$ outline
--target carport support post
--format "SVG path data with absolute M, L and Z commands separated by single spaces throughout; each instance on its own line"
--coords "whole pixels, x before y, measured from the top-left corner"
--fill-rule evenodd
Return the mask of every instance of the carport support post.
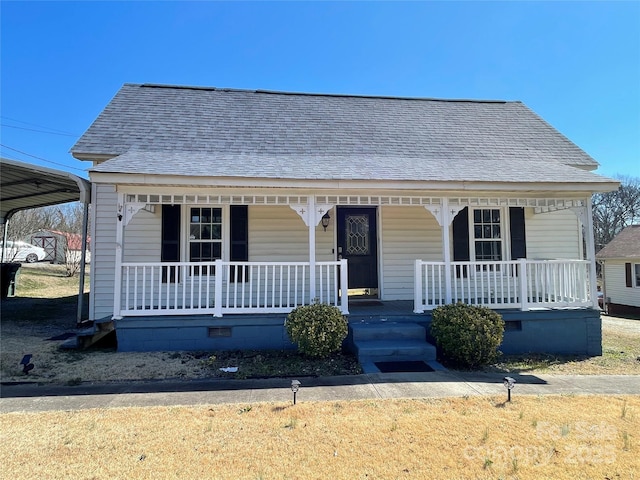
M 3 246 L 2 250 L 0 254 L 0 263 L 4 263 L 4 253 L 6 248 L 7 242 L 9 224 L 10 220 L 8 215 L 5 219 L 4 225 L 3 238 Z
M 85 272 L 86 264 L 86 253 L 87 245 L 88 225 L 89 203 L 85 202 L 83 204 L 82 240 L 79 279 L 79 291 L 76 321 L 78 325 L 82 322 L 82 318 L 84 299 Z

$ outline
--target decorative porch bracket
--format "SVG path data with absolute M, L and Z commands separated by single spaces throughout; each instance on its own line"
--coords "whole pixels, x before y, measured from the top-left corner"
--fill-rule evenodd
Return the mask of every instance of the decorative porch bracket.
M 314 209 L 311 205 L 303 204 L 289 204 L 290 208 L 294 210 L 302 219 L 307 227 L 317 227 L 319 224 L 322 218 L 334 205 L 330 204 L 317 204 Z M 313 209 L 313 215 L 311 213 Z
M 316 252 L 315 231 L 322 218 L 333 206 L 332 204 L 315 204 L 315 196 L 309 196 L 307 205 L 293 203 L 289 205 L 303 220 L 309 231 L 309 247 L 310 277 L 309 281 L 310 295 L 310 300 L 316 299 L 316 282 L 315 273 L 316 267 Z
M 117 216 L 118 220 L 122 222 L 123 226 L 126 226 L 131 220 L 139 211 L 143 209 L 153 213 L 155 212 L 155 205 L 148 205 L 145 203 L 137 203 L 128 203 L 124 207 L 122 203 L 118 203 L 117 212 Z
M 446 227 L 450 226 L 454 218 L 462 209 L 466 208 L 466 205 L 450 206 L 446 207 L 443 203 L 443 205 L 424 205 L 424 208 L 430 212 L 434 217 L 441 227 L 447 226 Z
M 443 255 L 443 259 L 446 265 L 445 272 L 445 300 L 447 304 L 451 303 L 452 297 L 452 284 L 451 271 L 449 266 L 451 262 L 450 239 L 450 227 L 453 220 L 467 205 L 449 205 L 449 199 L 445 197 L 441 201 L 441 205 L 424 205 L 424 208 L 432 214 L 438 223 L 442 230 Z M 421 292 L 420 297 L 414 299 L 414 313 L 423 313 L 421 305 L 422 303 Z M 419 290 L 416 285 L 416 292 Z

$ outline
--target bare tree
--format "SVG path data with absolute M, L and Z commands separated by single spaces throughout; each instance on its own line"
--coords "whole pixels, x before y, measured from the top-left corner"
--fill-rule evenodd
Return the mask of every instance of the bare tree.
M 592 199 L 593 207 L 593 216 L 595 243 L 596 251 L 601 249 L 615 237 L 624 227 L 640 222 L 640 178 L 620 175 L 615 178 L 622 183 L 618 191 L 594 194 Z

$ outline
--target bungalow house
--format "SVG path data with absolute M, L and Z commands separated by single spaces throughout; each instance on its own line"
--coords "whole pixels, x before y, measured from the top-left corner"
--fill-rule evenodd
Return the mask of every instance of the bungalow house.
M 615 190 L 617 182 L 592 173 L 598 163 L 520 102 L 456 100 L 308 94 L 126 83 L 70 151 L 75 158 L 93 162 L 89 172 L 93 187 L 90 317 L 97 322 L 115 320 L 120 350 L 278 348 L 290 346 L 283 327 L 286 312 L 315 300 L 332 304 L 349 316 L 350 330 L 372 322 L 428 325 L 432 308 L 454 302 L 488 306 L 503 313 L 508 329 L 502 351 L 548 351 L 600 354 L 601 332 L 597 300 L 590 200 L 592 193 Z
M 603 292 L 607 307 L 607 312 L 611 314 L 631 314 L 640 315 L 640 225 L 632 225 L 625 228 L 603 248 L 596 255 L 597 260 L 602 264 Z

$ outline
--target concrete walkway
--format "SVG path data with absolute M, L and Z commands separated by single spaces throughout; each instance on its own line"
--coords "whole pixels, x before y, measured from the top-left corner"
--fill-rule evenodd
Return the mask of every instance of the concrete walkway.
M 30 384 L 1 385 L 0 393 L 0 413 L 23 411 L 74 410 L 96 408 L 223 404 L 229 403 L 292 402 L 291 379 L 266 379 L 258 380 L 165 381 L 99 384 L 84 384 L 77 386 L 53 386 Z M 438 371 L 426 373 L 386 373 L 318 378 L 299 378 L 301 385 L 297 398 L 299 402 L 318 401 L 342 401 L 368 399 L 425 398 L 476 396 L 507 396 L 502 374 Z M 584 394 L 611 395 L 640 395 L 640 376 L 599 375 L 587 376 L 557 375 L 512 375 L 517 382 L 512 392 L 513 399 L 520 395 L 580 395 Z

